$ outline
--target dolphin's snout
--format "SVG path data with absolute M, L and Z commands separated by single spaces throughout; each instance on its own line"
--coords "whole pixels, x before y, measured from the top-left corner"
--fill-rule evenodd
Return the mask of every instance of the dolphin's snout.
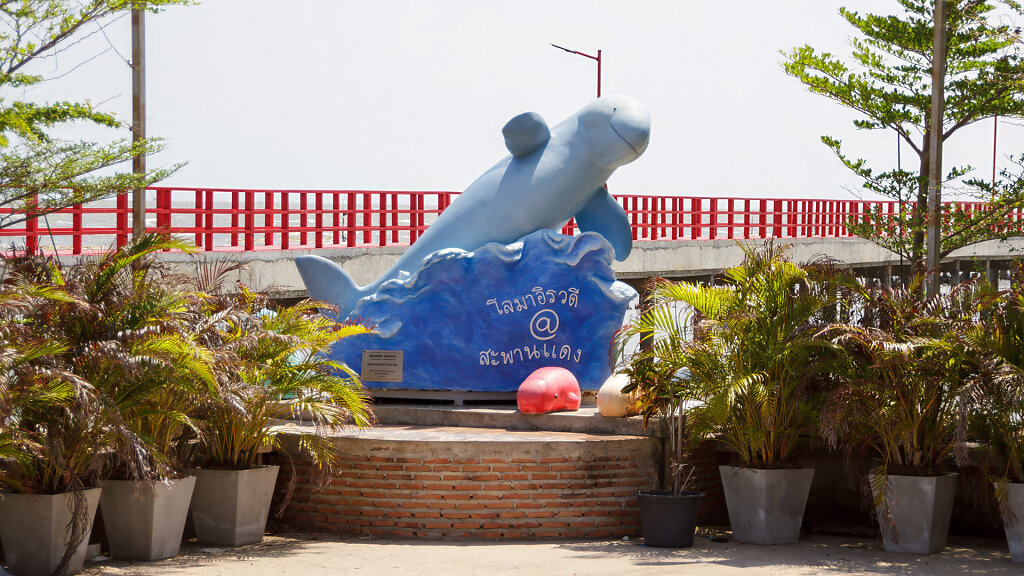
M 649 140 L 651 124 L 650 115 L 641 102 L 629 96 L 614 95 L 602 97 L 592 102 L 579 113 L 579 127 L 586 135 L 590 155 L 600 166 L 611 169 L 634 161 L 646 150 Z
M 633 150 L 638 157 L 644 152 L 649 142 L 651 125 L 650 115 L 640 102 L 630 98 L 622 98 L 615 102 L 614 109 L 609 121 L 611 127 Z

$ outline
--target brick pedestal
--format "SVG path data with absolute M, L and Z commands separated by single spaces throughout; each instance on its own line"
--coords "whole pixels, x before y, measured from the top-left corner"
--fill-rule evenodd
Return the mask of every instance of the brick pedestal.
M 554 432 L 507 431 L 498 429 L 398 426 L 382 426 L 363 433 L 352 433 L 334 438 L 342 461 L 321 492 L 317 491 L 318 480 L 306 462 L 296 461 L 296 488 L 284 518 L 298 527 L 387 538 L 468 539 L 602 538 L 640 535 L 636 490 L 656 487 L 661 459 L 661 442 L 657 438 Z M 295 454 L 297 435 L 285 439 L 285 448 Z M 291 479 L 284 465 L 278 487 L 283 487 Z

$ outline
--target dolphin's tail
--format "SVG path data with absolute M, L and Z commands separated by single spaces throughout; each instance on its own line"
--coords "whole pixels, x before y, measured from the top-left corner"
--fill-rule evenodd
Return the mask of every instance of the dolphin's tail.
M 335 263 L 323 257 L 312 255 L 304 255 L 296 258 L 295 263 L 311 299 L 327 302 L 339 308 L 338 316 L 339 320 L 346 318 L 352 311 L 356 304 L 365 295 L 365 290 L 358 287 L 348 273 Z

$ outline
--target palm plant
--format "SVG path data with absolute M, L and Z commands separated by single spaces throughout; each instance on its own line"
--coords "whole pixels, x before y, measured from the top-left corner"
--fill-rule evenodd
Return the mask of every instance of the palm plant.
M 111 437 L 104 476 L 134 480 L 164 479 L 176 475 L 183 466 L 177 447 L 189 437 L 185 429 L 195 429 L 190 416 L 203 395 L 217 392 L 211 365 L 211 354 L 194 336 L 195 314 L 189 314 L 199 296 L 152 257 L 155 252 L 167 249 L 191 250 L 189 245 L 162 235 L 154 234 L 139 237 L 123 247 L 82 261 L 66 270 L 52 265 L 48 282 L 59 286 L 74 298 L 68 302 L 52 301 L 33 310 L 39 335 L 67 343 L 67 349 L 57 358 L 66 369 L 89 383 L 97 392 L 95 410 L 107 420 L 105 426 Z
M 59 368 L 52 358 L 68 349 L 64 342 L 44 339 L 32 333 L 31 324 L 24 318 L 42 300 L 70 301 L 70 296 L 59 290 L 11 279 L 0 286 L 0 463 L 17 463 L 13 470 L 0 464 L 0 487 L 19 492 L 58 493 L 68 491 L 86 475 L 91 457 L 64 449 L 61 435 L 51 433 L 53 418 L 61 419 L 74 414 L 86 414 L 93 391 L 89 384 L 72 374 Z M 57 448 L 52 453 L 73 456 L 59 461 L 46 458 L 47 451 Z
M 1008 504 L 1008 483 L 1024 483 L 1024 290 L 1021 285 L 1024 273 L 1019 271 L 1010 289 L 989 300 L 984 308 L 985 321 L 968 329 L 966 336 L 972 350 L 979 354 L 985 386 L 978 410 L 974 411 L 970 422 L 972 437 L 985 443 L 1001 467 L 995 473 L 997 502 L 1004 521 L 1009 524 L 1020 519 L 1014 518 Z
M 686 412 L 690 442 L 699 442 L 712 436 L 734 449 L 745 466 L 771 468 L 792 466 L 802 437 L 814 432 L 817 422 L 817 390 L 824 378 L 815 359 L 830 352 L 831 344 L 815 337 L 819 327 L 836 312 L 836 268 L 826 261 L 802 267 L 790 262 L 784 255 L 785 249 L 768 242 L 761 250 L 745 249 L 745 261 L 724 273 L 724 286 L 707 286 L 686 282 L 659 282 L 650 291 L 654 306 L 620 334 L 617 347 L 620 351 L 629 339 L 645 335 L 653 342 L 647 357 L 655 363 L 667 363 L 674 372 L 673 385 L 692 402 Z
M 938 476 L 949 461 L 967 462 L 967 423 L 973 406 L 982 393 L 976 354 L 971 354 L 964 336 L 968 327 L 979 320 L 979 304 L 986 296 L 986 290 L 973 282 L 954 287 L 951 292 L 924 299 L 920 296 L 920 276 L 904 289 L 880 290 L 859 287 L 854 295 L 860 318 L 857 323 L 834 324 L 821 332 L 844 350 L 844 356 L 829 367 L 840 382 L 826 400 L 819 431 L 831 446 L 843 446 L 849 456 L 862 456 L 871 452 L 878 464 L 867 479 L 874 506 L 884 532 L 893 536 L 887 475 Z
M 20 275 L 18 269 L 39 270 L 41 264 L 49 268 L 50 262 L 39 258 L 7 259 L 3 262 L 5 277 L 0 289 L 0 491 L 43 494 L 70 494 L 71 519 L 63 553 L 55 572 L 64 573 L 74 553 L 91 528 L 87 501 L 84 491 L 95 471 L 94 455 L 107 437 L 104 418 L 95 411 L 97 391 L 91 384 L 68 370 L 58 359 L 70 348 L 64 340 L 42 337 L 33 312 L 43 305 L 74 302 L 74 298 L 58 287 L 36 284 Z
M 240 469 L 256 466 L 261 452 L 270 447 L 280 448 L 280 441 L 274 426 L 284 419 L 312 419 L 314 433 L 300 435 L 300 448 L 324 474 L 329 473 L 335 462 L 335 453 L 328 434 L 332 428 L 350 425 L 365 426 L 370 424 L 369 398 L 355 374 L 347 365 L 329 359 L 327 355 L 333 342 L 348 336 L 370 332 L 368 328 L 358 325 L 340 325 L 317 313 L 318 304 L 307 301 L 271 312 L 265 298 L 242 288 L 239 293 L 210 300 L 208 314 L 215 318 L 216 334 L 209 333 L 204 337 L 219 340 L 210 344 L 216 349 L 229 352 L 234 360 L 217 364 L 223 393 L 205 406 L 201 422 L 202 439 L 196 461 L 207 467 Z

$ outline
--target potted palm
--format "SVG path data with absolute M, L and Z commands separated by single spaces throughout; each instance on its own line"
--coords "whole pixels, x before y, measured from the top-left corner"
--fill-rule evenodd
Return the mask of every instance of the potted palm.
M 366 426 L 370 423 L 369 398 L 355 374 L 345 365 L 326 358 L 333 341 L 369 330 L 359 325 L 339 325 L 318 313 L 316 303 L 308 302 L 270 312 L 265 299 L 242 288 L 240 292 L 211 302 L 210 315 L 219 319 L 218 342 L 212 343 L 215 349 L 230 350 L 235 360 L 218 364 L 223 392 L 205 406 L 198 420 L 201 434 L 195 459 L 197 481 L 191 512 L 199 542 L 226 545 L 240 545 L 259 541 L 263 536 L 278 466 L 260 466 L 260 454 L 270 448 L 281 448 L 276 427 L 284 419 L 311 419 L 313 426 L 302 438 L 299 447 L 325 475 L 331 471 L 336 457 L 328 434 L 332 428 L 350 425 Z
M 183 476 L 174 445 L 183 441 L 196 394 L 215 388 L 207 350 L 196 342 L 192 332 L 197 317 L 188 311 L 196 294 L 152 258 L 153 253 L 166 249 L 190 250 L 191 246 L 161 235 L 143 235 L 125 246 L 91 258 L 84 258 L 66 270 L 56 262 L 36 271 L 35 276 L 50 274 L 48 282 L 60 287 L 70 298 L 42 300 L 31 312 L 37 332 L 47 340 L 66 344 L 54 361 L 90 386 L 98 413 L 105 417 L 104 428 L 110 435 L 103 447 L 99 483 L 105 488 L 99 501 L 112 554 L 120 558 L 155 560 L 177 555 L 195 478 Z
M 108 437 L 103 411 L 98 405 L 95 388 L 60 365 L 58 357 L 68 349 L 67 343 L 42 336 L 33 312 L 46 302 L 72 300 L 59 288 L 35 282 L 33 277 L 52 263 L 36 259 L 4 262 L 6 279 L 0 289 L 0 538 L 9 572 L 18 576 L 45 576 L 76 573 L 81 570 L 100 493 L 91 483 L 96 470 L 94 454 Z
M 963 336 L 965 327 L 977 320 L 978 291 L 973 284 L 958 285 L 951 292 L 926 299 L 920 295 L 920 278 L 915 278 L 907 289 L 881 290 L 859 289 L 860 322 L 834 325 L 824 332 L 846 352 L 842 361 L 831 366 L 841 382 L 830 395 L 824 408 L 819 432 L 833 446 L 843 446 L 850 456 L 873 455 L 877 465 L 866 478 L 866 490 L 870 493 L 886 550 L 922 554 L 939 552 L 945 545 L 958 475 L 947 470 L 954 459 L 960 464 L 966 461 L 967 422 L 978 387 L 976 355 L 969 353 Z
M 799 469 L 795 463 L 803 440 L 817 428 L 818 390 L 824 379 L 818 358 L 831 352 L 832 344 L 814 337 L 818 327 L 835 311 L 835 268 L 827 263 L 799 267 L 784 257 L 785 250 L 768 241 L 760 250 L 744 248 L 745 258 L 740 265 L 725 271 L 722 286 L 661 282 L 651 292 L 661 311 L 651 317 L 651 326 L 637 326 L 636 331 L 655 330 L 672 319 L 673 310 L 691 315 L 691 334 L 678 351 L 679 382 L 693 402 L 687 411 L 688 436 L 693 444 L 713 437 L 737 453 L 740 465 L 720 467 L 733 536 L 737 541 L 762 544 L 797 542 L 814 469 Z
M 1018 270 L 1018 277 L 1009 290 L 992 299 L 985 308 L 985 320 L 968 330 L 967 337 L 971 346 L 980 356 L 985 389 L 979 409 L 973 411 L 971 425 L 974 437 L 986 444 L 994 461 L 992 476 L 997 504 L 1006 534 L 1013 563 L 1024 563 L 1024 299 Z
M 80 305 L 65 305 L 50 313 L 54 326 L 59 326 L 72 346 L 68 353 L 79 356 L 73 367 L 75 373 L 92 383 L 118 417 L 100 482 L 103 489 L 100 506 L 111 554 L 117 558 L 154 561 L 175 556 L 179 550 L 195 479 L 184 473 L 182 444 L 195 436 L 191 418 L 202 396 L 218 392 L 211 365 L 213 354 L 198 341 L 196 333 L 204 318 L 194 310 L 202 304 L 201 295 L 182 277 L 173 273 L 152 256 L 155 252 L 170 249 L 192 252 L 195 247 L 164 235 L 152 234 L 137 237 L 124 247 L 79 262 L 65 273 L 65 287 Z

